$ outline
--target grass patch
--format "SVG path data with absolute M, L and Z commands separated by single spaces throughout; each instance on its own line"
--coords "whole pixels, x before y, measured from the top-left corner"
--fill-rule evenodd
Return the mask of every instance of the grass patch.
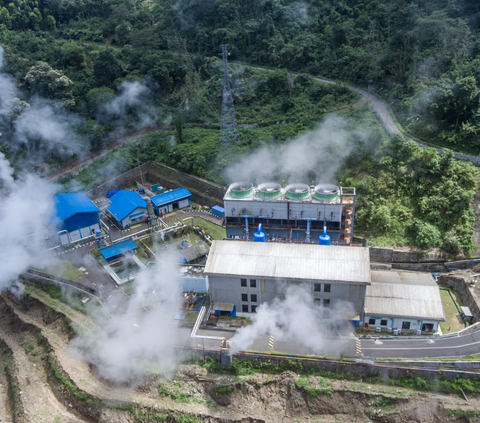
M 450 292 L 455 300 L 454 291 L 442 288 L 441 287 L 440 293 L 445 314 L 445 322 L 440 322 L 441 329 L 444 334 L 456 332 L 464 328 L 464 325 L 459 315 L 455 304 L 450 295 Z
M 158 386 L 158 391 L 160 395 L 171 398 L 172 400 L 184 403 L 187 403 L 193 400 L 193 395 L 189 393 L 183 392 L 181 390 L 183 386 L 182 384 L 178 383 L 173 386 L 161 382 Z
M 203 228 L 208 235 L 214 240 L 223 240 L 226 236 L 226 229 L 207 220 L 203 218 L 195 216 L 194 221 L 195 226 Z
M 56 265 L 49 266 L 43 269 L 36 269 L 42 272 L 55 276 L 74 281 L 77 281 L 84 274 L 79 270 L 72 264 L 67 262 L 64 262 Z
M 22 345 L 26 353 L 33 356 L 37 356 L 38 354 L 37 350 L 35 348 L 28 340 L 24 340 L 21 345 Z
M 233 392 L 234 392 L 235 388 L 233 385 L 220 385 L 222 386 L 217 386 L 216 389 L 215 388 L 217 394 L 227 395 Z

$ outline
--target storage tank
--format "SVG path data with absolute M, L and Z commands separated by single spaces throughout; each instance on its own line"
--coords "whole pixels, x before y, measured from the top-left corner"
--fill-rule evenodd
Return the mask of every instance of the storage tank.
M 320 201 L 327 202 L 332 202 L 336 200 L 338 198 L 339 194 L 339 187 L 335 185 L 329 184 L 320 184 L 315 187 L 315 189 L 314 198 Z
M 229 188 L 230 192 L 230 196 L 234 198 L 247 198 L 253 195 L 253 184 L 249 182 L 236 182 L 231 184 Z
M 258 186 L 257 196 L 260 198 L 265 199 L 275 199 L 281 196 L 281 185 L 277 183 L 273 182 L 266 182 L 268 183 L 263 183 Z
M 296 184 L 290 184 L 286 187 L 286 191 L 285 196 L 287 199 L 296 201 L 307 200 L 310 198 L 310 188 L 308 185 L 299 183 L 294 183 Z
M 254 233 L 254 242 L 265 242 L 266 240 L 265 234 L 262 230 L 262 224 L 259 224 L 258 229 L 256 233 Z

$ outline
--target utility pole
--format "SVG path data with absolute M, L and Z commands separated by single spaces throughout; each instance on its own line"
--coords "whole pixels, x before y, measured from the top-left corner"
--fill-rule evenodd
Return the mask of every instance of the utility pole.
M 223 144 L 229 144 L 240 141 L 240 135 L 238 129 L 234 107 L 228 71 L 228 63 L 227 59 L 228 55 L 228 44 L 221 45 L 222 50 L 223 68 L 223 85 L 222 108 L 222 121 L 220 135 L 220 139 Z

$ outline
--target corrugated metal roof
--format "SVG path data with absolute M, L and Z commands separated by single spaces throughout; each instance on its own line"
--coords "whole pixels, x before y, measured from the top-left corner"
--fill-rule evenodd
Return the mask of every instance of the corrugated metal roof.
M 398 271 L 371 271 L 372 284 L 367 287 L 366 294 L 365 314 L 378 316 L 405 317 L 443 321 L 445 318 L 439 288 L 431 274 L 425 273 Z
M 227 303 L 215 302 L 213 306 L 213 310 L 224 311 L 230 312 L 233 311 L 234 305 L 233 303 Z
M 106 260 L 110 258 L 120 254 L 137 248 L 137 244 L 131 239 L 128 239 L 115 243 L 109 246 L 100 248 L 99 251 Z
M 235 241 L 214 241 L 211 248 L 204 272 L 211 275 L 246 276 L 283 279 L 331 281 L 366 284 L 370 283 L 370 265 L 368 248 L 343 246 L 324 246 L 309 244 L 268 243 Z
M 76 214 L 83 213 L 100 213 L 100 209 L 84 194 L 80 193 L 67 193 L 63 194 L 56 194 L 55 198 L 56 204 L 56 212 L 57 216 L 60 220 L 64 221 Z
M 151 198 L 152 203 L 157 207 L 159 207 L 177 201 L 193 196 L 186 188 L 179 188 L 174 190 L 160 194 Z
M 128 190 L 120 190 L 112 196 L 110 200 L 113 203 L 106 209 L 120 221 L 126 218 L 127 216 L 138 208 L 143 208 L 146 210 L 147 206 L 147 202 L 141 198 L 141 197 L 137 192 Z
M 204 256 L 209 253 L 209 248 L 205 242 L 201 242 L 186 248 L 182 249 L 182 253 L 188 263 L 200 257 Z

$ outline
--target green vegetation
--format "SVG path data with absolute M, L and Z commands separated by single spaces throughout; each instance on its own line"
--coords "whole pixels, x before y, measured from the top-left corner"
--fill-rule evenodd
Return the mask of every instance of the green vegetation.
M 477 187 L 478 171 L 470 162 L 457 162 L 450 153 L 440 156 L 434 150 L 418 148 L 413 142 L 403 140 L 401 137 L 394 137 L 392 142 L 374 154 L 366 154 L 361 158 L 357 155 L 348 160 L 346 167 L 340 175 L 338 180 L 345 186 L 357 186 L 358 201 L 355 222 L 357 232 L 367 236 L 371 245 L 412 245 L 422 248 L 440 247 L 451 254 L 469 254 L 475 250 L 473 231 L 475 216 L 471 207 Z
M 219 394 L 227 395 L 233 392 L 234 392 L 235 388 L 233 385 L 220 385 L 215 388 L 216 393 Z
M 464 328 L 464 324 L 461 319 L 458 312 L 456 304 L 452 300 L 450 293 L 454 292 L 444 288 L 441 288 L 440 293 L 445 314 L 445 322 L 441 322 L 440 325 L 441 329 L 444 334 L 456 332 Z
M 62 262 L 62 263 L 55 265 L 50 266 L 43 269 L 38 269 L 38 270 L 51 275 L 64 278 L 69 280 L 76 281 L 83 276 L 82 272 L 69 262 Z
M 315 398 L 322 395 L 332 395 L 331 382 L 321 377 L 318 377 L 318 387 L 314 387 L 310 386 L 309 380 L 306 378 L 299 378 L 296 383 L 296 385 L 304 389 L 308 397 Z
M 319 378 L 319 388 L 312 388 L 311 396 L 317 396 L 323 394 L 329 394 L 330 390 L 330 384 L 328 379 L 336 380 L 355 381 L 361 381 L 365 383 L 381 384 L 423 391 L 450 393 L 457 393 L 462 389 L 466 392 L 471 392 L 476 393 L 480 392 L 480 378 L 468 379 L 460 377 L 449 380 L 440 372 L 437 378 L 427 380 L 419 377 L 415 377 L 408 371 L 407 376 L 402 378 L 386 378 L 378 376 L 370 377 L 365 377 L 347 372 L 334 372 L 309 368 L 305 368 L 300 360 L 296 360 L 286 359 L 278 361 L 251 361 L 234 359 L 230 366 L 223 367 L 211 358 L 208 357 L 203 367 L 212 372 L 233 374 L 239 376 L 243 376 L 258 373 L 267 373 L 276 374 L 285 371 L 292 371 L 302 376 L 296 385 L 306 388 L 310 386 L 306 378 L 311 376 Z
M 31 355 L 33 356 L 37 356 L 38 354 L 38 353 L 35 347 L 29 341 L 25 339 L 22 343 L 22 345 L 24 348 L 26 353 Z
M 193 394 L 182 391 L 183 385 L 179 382 L 174 384 L 170 383 L 166 383 L 160 382 L 158 385 L 158 390 L 159 394 L 163 396 L 168 397 L 175 401 L 187 403 L 193 400 Z
M 49 285 L 40 284 L 36 285 L 40 290 L 48 294 L 52 299 L 59 300 L 63 302 L 78 311 L 85 313 L 86 311 L 85 305 L 82 301 L 82 296 L 73 292 L 69 292 L 64 294 L 61 289 L 55 286 Z
M 209 221 L 200 217 L 195 217 L 194 220 L 195 226 L 197 226 L 204 230 L 213 240 L 223 240 L 226 236 L 226 229 Z

